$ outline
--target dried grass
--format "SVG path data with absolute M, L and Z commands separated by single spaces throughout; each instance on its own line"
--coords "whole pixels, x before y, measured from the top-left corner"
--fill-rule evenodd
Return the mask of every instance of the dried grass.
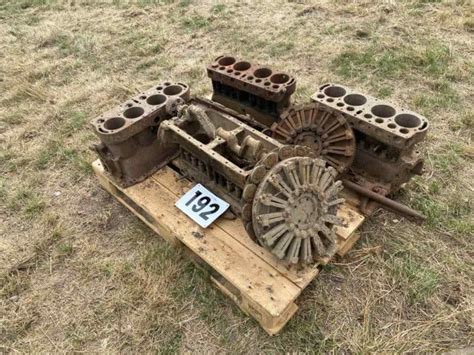
M 38 352 L 89 351 L 249 352 L 262 351 L 433 352 L 472 346 L 473 293 L 472 134 L 473 91 L 472 8 L 468 1 L 346 2 L 227 2 L 220 4 L 210 1 L 103 3 L 85 2 L 63 3 L 23 0 L 12 3 L 0 2 L 0 93 L 0 220 L 1 316 L 0 346 L 6 351 Z M 362 227 L 362 238 L 353 251 L 323 272 L 302 296 L 300 311 L 280 336 L 271 338 L 205 281 L 205 277 L 98 187 L 87 164 L 95 158 L 87 146 L 96 141 L 86 121 L 143 88 L 165 78 L 187 81 L 195 94 L 205 95 L 211 91 L 203 66 L 220 53 L 234 53 L 292 72 L 299 78 L 297 101 L 304 102 L 323 81 L 340 81 L 371 94 L 380 95 L 426 114 L 432 125 L 428 141 L 421 148 L 427 159 L 427 174 L 414 180 L 399 198 L 425 212 L 430 221 L 420 228 L 382 211 Z

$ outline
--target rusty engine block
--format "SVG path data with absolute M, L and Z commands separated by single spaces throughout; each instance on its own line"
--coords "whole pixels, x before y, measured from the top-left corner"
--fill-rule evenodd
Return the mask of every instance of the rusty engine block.
M 93 127 L 102 142 L 94 147 L 106 169 L 119 184 L 127 186 L 140 181 L 170 162 L 185 175 L 206 186 L 229 203 L 233 212 L 241 217 L 249 237 L 289 264 L 303 264 L 315 261 L 326 262 L 335 254 L 335 227 L 342 222 L 336 217 L 338 206 L 345 200 L 340 197 L 343 186 L 359 196 L 359 208 L 365 210 L 360 201 L 370 200 L 405 216 L 422 219 L 420 214 L 384 196 L 396 191 L 415 174 L 421 174 L 423 162 L 415 146 L 426 137 L 429 122 L 420 115 L 340 85 L 324 84 L 312 97 L 312 102 L 302 105 L 293 105 L 290 98 L 296 87 L 296 80 L 288 74 L 229 56 L 221 56 L 207 66 L 207 72 L 212 81 L 213 99 L 191 98 L 187 84 L 166 82 L 155 86 L 91 121 Z
M 274 72 L 268 67 L 252 64 L 247 61 L 239 60 L 234 57 L 228 56 L 220 56 L 212 63 L 208 65 L 207 70 L 208 76 L 212 79 L 213 93 L 212 100 L 237 111 L 245 114 L 249 114 L 264 124 L 269 126 L 280 117 L 283 112 L 290 107 L 290 96 L 295 91 L 296 83 L 296 79 L 287 74 L 282 72 Z
M 212 98 L 230 107 L 242 114 L 247 114 L 264 126 L 263 131 L 281 142 L 307 146 L 337 170 L 344 179 L 350 180 L 382 195 L 395 192 L 414 175 L 422 173 L 423 161 L 415 145 L 424 139 L 429 125 L 427 120 L 422 116 L 389 103 L 355 91 L 341 85 L 328 84 L 322 85 L 312 97 L 313 103 L 297 106 L 291 105 L 291 95 L 295 90 L 296 82 L 291 76 L 268 68 L 242 61 L 238 61 L 232 56 L 221 56 L 207 67 L 208 75 L 212 80 L 214 93 Z M 255 114 L 248 109 L 247 94 L 249 90 L 248 76 L 255 81 L 255 71 L 263 67 L 268 75 L 259 82 L 259 90 L 252 92 L 253 102 L 258 103 L 259 114 Z M 265 110 L 269 96 L 280 103 L 279 110 L 270 112 Z M 287 81 L 280 85 L 272 86 L 272 76 L 284 77 Z M 247 63 L 247 72 L 235 70 L 239 63 Z M 226 98 L 222 99 L 220 83 L 225 83 Z
M 396 191 L 414 175 L 422 174 L 423 160 L 415 146 L 425 138 L 429 124 L 425 117 L 397 106 L 350 89 L 341 85 L 325 84 L 312 96 L 313 100 L 330 109 L 343 115 L 354 131 L 357 147 L 353 163 L 350 168 L 351 177 L 356 183 L 367 186 L 379 193 L 384 195 Z
M 185 101 L 189 100 L 190 95 L 188 85 L 181 83 L 164 82 L 128 100 L 117 107 L 99 116 L 91 121 L 95 133 L 100 138 L 101 143 L 93 147 L 99 156 L 106 170 L 111 173 L 122 186 L 132 185 L 144 179 L 157 170 L 165 165 L 176 152 L 158 150 L 159 142 L 156 137 L 159 124 L 165 119 L 171 117 L 174 110 L 175 98 L 179 97 Z

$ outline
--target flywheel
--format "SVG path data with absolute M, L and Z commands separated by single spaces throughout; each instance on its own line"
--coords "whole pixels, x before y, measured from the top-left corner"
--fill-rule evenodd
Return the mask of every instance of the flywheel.
M 356 144 L 353 131 L 346 121 L 342 114 L 335 111 L 331 111 L 326 108 L 322 107 L 317 103 L 312 103 L 301 106 L 296 106 L 291 108 L 283 114 L 278 122 L 274 123 L 270 129 L 273 133 L 273 137 L 283 143 L 288 144 L 302 145 L 310 147 L 315 154 L 325 160 L 340 173 L 346 170 L 353 162 Z
M 247 202 L 244 206 L 242 215 L 247 231 L 252 238 L 278 258 L 283 259 L 289 264 L 304 264 L 316 261 L 326 261 L 336 253 L 336 239 L 334 226 L 342 224 L 336 215 L 339 206 L 345 200 L 337 197 L 342 187 L 341 181 L 334 181 L 337 173 L 332 167 L 328 167 L 325 161 L 315 157 L 309 148 L 300 146 L 284 146 L 278 151 L 271 152 L 262 158 L 260 162 L 260 176 L 246 185 L 243 195 Z

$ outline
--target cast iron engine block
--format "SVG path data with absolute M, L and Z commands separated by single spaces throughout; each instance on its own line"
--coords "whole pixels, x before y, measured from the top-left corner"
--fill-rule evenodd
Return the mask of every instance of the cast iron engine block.
M 354 131 L 356 139 L 357 147 L 354 161 L 350 169 L 354 180 L 358 183 L 369 187 L 382 194 L 387 194 L 396 191 L 414 175 L 421 175 L 423 166 L 423 160 L 416 148 L 416 144 L 424 140 L 429 126 L 426 118 L 414 112 L 401 108 L 394 104 L 371 97 L 341 85 L 331 84 L 325 84 L 312 96 L 313 100 L 330 109 L 343 115 Z
M 237 59 L 231 56 L 219 56 L 215 61 L 208 65 L 207 70 L 208 76 L 212 79 L 213 93 L 212 100 L 220 103 L 239 112 L 250 115 L 267 125 L 271 125 L 290 105 L 290 96 L 294 92 L 296 85 L 296 81 L 294 77 L 282 72 L 275 72 L 271 69 L 267 67 L 253 64 L 247 61 Z
M 157 139 L 157 133 L 158 127 L 162 120 L 169 118 L 175 109 L 174 104 L 177 97 L 186 101 L 190 98 L 189 88 L 186 84 L 165 82 L 139 94 L 91 121 L 95 133 L 100 138 L 101 142 L 93 147 L 99 156 L 106 170 L 123 186 L 129 186 L 141 181 L 157 170 L 165 165 L 176 152 L 170 151 L 158 150 L 159 143 Z
M 229 203 L 233 212 L 241 217 L 249 236 L 276 256 L 290 264 L 303 264 L 315 261 L 326 263 L 335 253 L 335 227 L 342 222 L 336 217 L 339 205 L 344 201 L 340 196 L 342 185 L 361 196 L 358 207 L 368 213 L 372 210 L 363 201 L 374 201 L 396 212 L 419 219 L 424 218 L 412 210 L 384 196 L 397 190 L 415 174 L 421 174 L 423 162 L 415 146 L 425 138 L 429 123 L 423 116 L 340 85 L 324 84 L 312 97 L 312 102 L 302 105 L 292 105 L 291 97 L 296 87 L 296 80 L 288 74 L 228 56 L 220 56 L 207 67 L 208 76 L 212 79 L 213 99 L 191 98 L 187 84 L 165 82 L 155 86 L 91 121 L 94 130 L 102 142 L 94 147 L 106 170 L 120 185 L 129 186 L 144 179 L 170 162 L 185 175 L 206 186 Z
M 247 114 L 264 127 L 262 131 L 278 140 L 287 144 L 297 144 L 310 147 L 314 153 L 324 159 L 340 173 L 342 177 L 383 195 L 395 192 L 414 175 L 422 173 L 423 161 L 415 146 L 425 138 L 429 123 L 423 116 L 392 104 L 355 91 L 341 85 L 329 84 L 322 85 L 312 97 L 313 103 L 299 106 L 291 105 L 291 95 L 295 90 L 296 82 L 290 75 L 278 72 L 277 74 L 270 68 L 239 61 L 231 56 L 221 56 L 208 66 L 208 75 L 212 80 L 214 93 L 212 98 L 243 114 Z M 265 75 L 258 83 L 258 90 L 252 91 L 258 110 L 258 114 L 248 109 L 248 95 L 241 92 L 249 92 L 257 77 L 255 72 L 263 68 Z M 279 103 L 278 110 L 266 110 L 268 97 Z M 241 63 L 246 63 L 245 67 L 249 71 L 239 71 Z M 225 96 L 224 100 L 220 83 L 225 83 Z M 279 82 L 274 87 L 273 82 Z

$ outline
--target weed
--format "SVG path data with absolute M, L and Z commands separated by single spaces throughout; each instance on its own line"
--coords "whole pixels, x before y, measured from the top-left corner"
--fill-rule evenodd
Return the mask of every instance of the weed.
M 180 0 L 179 2 L 179 6 L 182 7 L 188 7 L 190 4 L 191 6 L 192 0 Z
M 466 31 L 470 32 L 474 32 L 474 19 L 469 19 L 465 21 L 463 25 Z
M 351 50 L 345 51 L 337 56 L 333 61 L 333 66 L 338 74 L 345 78 L 357 77 L 364 78 L 368 72 L 373 72 L 374 75 L 378 75 L 385 78 L 395 77 L 406 70 L 406 63 L 400 55 L 395 51 L 388 49 L 384 49 L 380 51 L 375 47 L 362 51 Z
M 182 26 L 186 29 L 192 31 L 202 29 L 209 26 L 211 21 L 207 18 L 203 16 L 196 14 L 192 14 L 194 15 L 184 17 L 181 22 Z
M 378 89 L 378 94 L 376 95 L 380 98 L 387 98 L 391 96 L 393 92 L 393 89 L 385 86 Z
M 95 53 L 95 42 L 93 37 L 81 34 L 73 34 L 62 31 L 55 32 L 39 44 L 39 48 L 46 48 L 50 47 L 55 48 L 59 51 L 61 57 L 66 57 L 70 56 L 78 58 L 86 59 L 90 61 L 95 61 L 96 58 Z
M 42 213 L 46 206 L 46 204 L 38 193 L 28 188 L 20 188 L 10 199 L 8 205 L 9 208 L 16 211 L 21 211 L 29 218 L 33 218 L 38 216 Z
M 56 117 L 60 124 L 60 133 L 65 136 L 70 136 L 74 133 L 81 129 L 84 125 L 87 117 L 85 113 L 81 111 L 74 111 L 70 112 L 66 110 L 61 116 L 63 117 Z
M 213 5 L 211 9 L 211 13 L 215 14 L 219 14 L 223 13 L 226 9 L 226 5 L 224 4 L 215 4 L 217 5 Z
M 0 177 L 0 201 L 4 201 L 6 198 L 8 194 L 8 192 L 6 180 L 4 177 Z
M 459 166 L 461 159 L 460 157 L 463 151 L 463 149 L 461 145 L 454 143 L 448 145 L 441 151 L 437 153 L 432 155 L 433 170 L 440 174 L 449 176 L 455 173 L 455 167 Z
M 357 77 L 360 78 L 365 78 L 368 73 L 385 78 L 399 78 L 403 75 L 409 72 L 414 72 L 436 78 L 447 75 L 452 58 L 451 54 L 447 46 L 436 42 L 431 42 L 421 48 L 409 47 L 404 47 L 395 49 L 389 48 L 383 48 L 373 45 L 363 50 L 348 50 L 344 51 L 334 58 L 332 65 L 338 74 L 345 78 Z
M 60 165 L 69 165 L 73 167 L 78 171 L 85 175 L 91 174 L 92 170 L 90 166 L 89 159 L 87 159 L 79 152 L 73 148 L 68 148 L 64 147 L 64 145 L 57 141 L 53 140 L 48 143 L 45 148 L 39 153 L 37 158 L 35 162 L 35 165 L 38 169 L 43 170 L 50 166 L 51 163 L 55 162 Z
M 57 250 L 58 250 L 60 254 L 65 255 L 70 255 L 73 253 L 74 249 L 72 244 L 66 243 L 62 243 L 64 244 L 60 244 L 57 246 Z
M 399 253 L 391 257 L 389 267 L 401 289 L 408 293 L 408 299 L 411 304 L 424 301 L 430 296 L 431 296 L 439 283 L 439 275 L 427 266 L 418 261 L 411 255 L 403 253 Z
M 0 171 L 11 172 L 12 172 L 17 170 L 17 166 L 16 161 L 17 155 L 10 150 L 2 147 L 0 147 Z
M 281 55 L 289 53 L 295 46 L 294 42 L 278 42 L 270 45 L 269 52 L 272 57 L 277 57 Z

